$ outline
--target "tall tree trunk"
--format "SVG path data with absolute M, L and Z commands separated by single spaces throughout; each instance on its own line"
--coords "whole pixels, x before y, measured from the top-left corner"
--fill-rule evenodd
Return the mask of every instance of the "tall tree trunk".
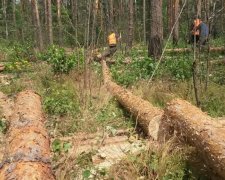
M 14 38 L 17 39 L 18 38 L 17 35 L 17 30 L 16 17 L 16 0 L 13 0 L 12 4 L 13 8 L 13 23 L 14 27 L 13 25 L 14 29 Z
M 48 29 L 48 11 L 47 0 L 44 0 L 44 20 L 45 18 L 44 23 L 44 28 L 47 33 Z M 45 35 L 46 40 L 47 39 L 47 35 Z
M 110 30 L 113 30 L 114 28 L 114 7 L 113 0 L 109 0 L 109 16 Z
M 151 20 L 150 18 L 151 24 L 150 33 L 148 49 L 148 54 L 149 56 L 153 56 L 154 58 L 158 58 L 161 56 L 163 43 L 163 27 L 162 10 L 162 0 L 152 0 L 151 3 Z
M 21 0 L 20 2 L 20 6 L 21 20 L 20 32 L 23 43 L 25 40 L 25 30 L 24 26 L 26 22 L 26 13 L 25 9 L 30 7 L 30 5 L 27 5 L 27 1 L 25 0 Z
M 51 0 L 47 0 L 47 11 L 48 25 L 48 35 L 49 43 L 52 44 L 53 44 L 53 37 L 52 22 L 52 13 L 51 4 Z
M 61 14 L 61 0 L 57 0 L 57 19 L 58 23 L 59 37 L 59 44 L 62 45 L 63 41 L 62 27 Z
M 168 34 L 170 34 L 172 30 L 172 29 L 174 25 L 174 28 L 172 34 L 173 44 L 177 45 L 179 38 L 179 20 L 178 22 L 177 19 L 179 15 L 179 0 L 168 0 L 167 9 L 168 25 Z M 177 21 L 177 23 L 175 22 Z
M 134 29 L 134 2 L 133 0 L 129 0 L 129 24 L 128 29 L 129 27 L 128 31 L 128 35 L 127 50 L 128 50 L 132 48 L 133 39 Z
M 3 15 L 4 19 L 5 27 L 5 38 L 8 39 L 9 37 L 8 27 L 7 16 L 7 5 L 6 0 L 2 0 Z
M 144 44 L 146 44 L 146 0 L 143 0 L 143 36 Z
M 91 34 L 92 32 L 91 43 L 92 49 L 96 48 L 95 47 L 96 39 L 96 20 L 98 11 L 99 1 L 100 0 L 94 0 L 93 5 L 93 16 L 92 29 Z
M 201 12 L 202 4 L 202 0 L 197 0 L 197 4 L 196 7 L 197 5 L 196 10 L 196 15 L 200 17 L 201 17 Z
M 173 34 L 172 34 L 173 35 L 172 37 L 173 37 L 173 44 L 177 44 L 179 39 L 179 20 L 177 21 L 177 19 L 179 15 L 179 0 L 173 0 L 173 25 L 174 25 L 174 30 L 173 30 Z M 177 24 L 176 21 L 177 21 Z M 175 24 L 176 23 L 176 24 Z
M 35 24 L 37 36 L 37 39 L 39 50 L 43 50 L 43 43 L 42 30 L 40 22 L 39 12 L 38 7 L 37 0 L 31 0 L 32 5 L 34 13 L 35 20 Z
M 175 0 L 168 0 L 167 3 L 167 14 L 168 20 L 167 18 L 168 23 L 167 21 L 168 25 L 168 33 L 169 35 L 172 30 L 173 24 L 173 1 Z
M 78 6 L 77 2 L 78 4 L 77 0 L 71 0 L 71 4 L 72 14 L 72 18 L 73 26 L 75 27 L 75 31 L 74 34 L 75 32 L 76 41 L 79 41 L 77 40 L 78 36 Z

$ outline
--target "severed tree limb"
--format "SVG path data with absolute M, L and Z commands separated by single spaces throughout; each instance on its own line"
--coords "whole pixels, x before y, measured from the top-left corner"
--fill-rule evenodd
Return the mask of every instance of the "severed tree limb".
M 10 126 L 8 131 L 6 135 L 6 147 L 4 159 L 0 166 L 0 180 L 9 179 L 18 179 L 22 180 L 35 179 L 39 180 L 44 179 L 52 180 L 55 179 L 51 170 L 50 157 L 50 146 L 48 134 L 44 126 L 44 118 L 41 107 L 41 100 L 40 96 L 36 94 L 32 91 L 25 91 L 18 94 L 15 104 L 14 111 L 10 119 Z

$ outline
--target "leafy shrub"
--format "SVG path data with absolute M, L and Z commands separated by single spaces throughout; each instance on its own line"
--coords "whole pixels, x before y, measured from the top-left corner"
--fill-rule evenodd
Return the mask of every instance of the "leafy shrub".
M 55 139 L 52 143 L 52 149 L 54 153 L 59 153 L 63 152 L 67 153 L 72 146 L 73 145 L 69 142 L 62 142 L 58 139 Z
M 64 49 L 62 48 L 57 47 L 53 45 L 54 46 L 49 47 L 49 48 L 46 53 L 42 54 L 39 55 L 39 58 L 46 61 L 51 64 L 53 72 L 57 74 L 65 73 L 69 73 L 74 67 L 77 61 L 77 56 L 74 55 L 74 54 L 67 56 Z
M 8 72 L 23 72 L 28 70 L 30 66 L 30 64 L 27 60 L 23 59 L 16 59 L 19 61 L 15 61 L 11 62 L 5 64 L 5 70 Z
M 12 62 L 15 60 L 21 59 L 25 59 L 30 60 L 34 58 L 33 50 L 31 45 L 27 44 L 19 44 L 17 43 L 13 45 L 12 48 L 9 53 L 9 57 L 8 60 Z
M 168 59 L 170 60 L 166 60 L 165 63 L 164 67 L 167 69 L 168 73 L 170 73 L 172 76 L 173 77 L 177 80 L 186 80 L 191 78 L 192 76 L 192 61 L 190 61 L 183 59 Z
M 72 115 L 78 112 L 79 110 L 77 99 L 77 98 L 72 89 L 67 89 L 69 88 L 64 85 L 62 86 L 58 84 L 51 87 L 51 89 L 46 92 L 46 95 L 44 101 L 44 107 L 46 111 L 47 112 L 52 115 L 65 115 L 72 114 Z
M 21 45 L 23 44 L 16 44 L 11 47 L 13 48 L 9 50 L 8 55 L 7 61 L 8 61 L 5 65 L 5 70 L 9 72 L 21 72 L 29 70 L 30 66 L 30 65 L 29 61 L 34 57 L 33 54 L 32 47 L 27 44 Z

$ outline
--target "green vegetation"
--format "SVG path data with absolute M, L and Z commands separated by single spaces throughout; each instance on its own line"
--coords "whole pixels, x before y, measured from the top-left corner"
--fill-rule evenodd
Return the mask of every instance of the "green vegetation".
M 70 88 L 69 90 L 68 85 L 65 84 L 63 85 L 55 83 L 52 86 L 51 84 L 51 88 L 46 89 L 44 101 L 44 107 L 47 113 L 51 114 L 52 115 L 61 115 L 76 114 L 78 111 L 79 113 L 79 106 L 78 102 L 77 97 L 72 88 Z
M 7 130 L 7 125 L 6 121 L 5 121 L 1 119 L 0 120 L 0 133 L 1 133 L 5 134 Z
M 68 74 L 80 61 L 82 64 L 83 59 L 80 58 L 84 55 L 80 55 L 79 57 L 80 52 L 77 52 L 77 54 L 66 55 L 65 49 L 58 47 L 53 45 L 48 48 L 47 52 L 44 53 L 39 55 L 39 58 L 42 60 L 46 61 L 50 64 L 51 64 L 53 72 L 56 74 L 66 73 Z
M 137 49 L 136 51 L 135 48 L 131 53 L 131 62 L 124 66 L 124 61 L 125 57 L 124 56 L 119 54 L 115 57 L 116 61 L 116 65 L 112 65 L 111 69 L 113 77 L 118 83 L 123 85 L 128 86 L 133 84 L 139 80 L 144 80 L 142 79 L 148 80 L 151 76 L 156 67 L 156 66 L 158 62 L 155 60 L 151 58 L 147 57 L 147 54 L 142 52 L 140 54 Z M 166 55 L 155 74 L 154 78 L 166 78 L 179 81 L 189 80 L 192 76 L 192 63 L 193 63 L 191 59 L 187 59 L 186 56 L 173 56 L 173 57 Z
M 190 149 L 178 147 L 175 143 L 168 144 L 161 148 L 157 149 L 152 148 L 135 155 L 131 154 L 121 162 L 113 167 L 109 170 L 95 168 L 91 158 L 96 152 L 83 153 L 77 157 L 69 157 L 69 152 L 72 147 L 72 142 L 68 141 L 64 142 L 59 139 L 63 136 L 69 136 L 79 132 L 86 133 L 94 133 L 100 131 L 110 131 L 112 136 L 117 129 L 130 129 L 135 126 L 134 122 L 128 113 L 124 111 L 120 104 L 103 89 L 101 83 L 101 68 L 99 63 L 94 63 L 89 66 L 92 73 L 89 77 L 90 85 L 85 89 L 82 80 L 84 76 L 84 58 L 83 51 L 79 49 L 71 54 L 66 54 L 65 50 L 56 46 L 52 46 L 44 53 L 38 55 L 37 59 L 33 53 L 29 53 L 27 47 L 17 46 L 11 49 L 3 51 L 8 52 L 5 75 L 13 74 L 6 84 L 0 84 L 0 90 L 9 95 L 13 95 L 20 91 L 29 88 L 36 90 L 42 97 L 43 107 L 48 119 L 46 125 L 50 133 L 55 139 L 51 145 L 53 155 L 53 164 L 57 164 L 55 168 L 59 171 L 66 172 L 65 178 L 76 178 L 78 173 L 83 179 L 89 179 L 93 177 L 103 179 L 132 177 L 133 178 L 143 178 L 147 179 L 156 178 L 164 180 L 173 179 L 196 179 L 197 175 L 193 175 L 194 170 L 189 167 Z M 139 46 L 131 51 L 129 59 L 119 52 L 113 58 L 117 60 L 115 64 L 110 65 L 110 70 L 115 81 L 129 89 L 140 97 L 149 101 L 154 105 L 163 108 L 172 98 L 179 97 L 195 103 L 192 83 L 192 65 L 193 61 L 186 54 L 182 56 L 178 55 L 166 54 L 157 71 L 149 87 L 147 82 L 155 69 L 158 62 L 153 59 L 148 57 L 143 46 Z M 223 64 L 215 64 L 210 71 L 208 90 L 204 89 L 205 71 L 205 61 L 203 61 L 201 68 L 202 79 L 201 90 L 201 106 L 203 110 L 208 112 L 213 117 L 225 116 L 225 96 L 223 92 L 225 91 Z M 5 133 L 7 130 L 7 123 L 0 119 L 0 132 Z M 67 165 L 59 165 L 56 163 L 68 156 Z M 222 59 L 220 55 L 214 55 L 209 58 Z M 124 63 L 125 59 L 130 61 L 128 64 Z M 31 58 L 36 61 L 31 63 Z M 189 56 L 193 56 L 190 52 Z

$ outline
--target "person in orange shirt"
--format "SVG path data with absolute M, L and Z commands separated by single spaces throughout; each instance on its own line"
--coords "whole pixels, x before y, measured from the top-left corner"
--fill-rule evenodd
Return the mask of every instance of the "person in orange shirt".
M 117 44 L 121 37 L 119 37 L 119 36 L 116 32 L 112 31 L 110 31 L 110 33 L 107 39 L 108 41 L 108 48 L 101 54 L 97 55 L 97 58 L 100 59 L 106 59 L 104 58 L 109 57 L 113 55 L 117 50 Z

